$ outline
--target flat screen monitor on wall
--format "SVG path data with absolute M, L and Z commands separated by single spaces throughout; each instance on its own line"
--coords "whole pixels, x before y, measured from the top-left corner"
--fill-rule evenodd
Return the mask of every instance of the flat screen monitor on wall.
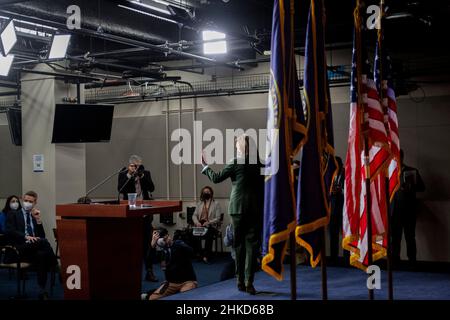
M 100 142 L 106 142 L 110 141 L 114 109 L 114 105 L 86 104 L 56 104 L 53 130 L 52 143 L 77 143 Z
M 22 123 L 21 118 L 21 110 L 19 109 L 8 109 L 7 112 L 7 116 L 10 132 L 12 143 L 17 146 L 21 146 L 22 144 L 21 123 Z

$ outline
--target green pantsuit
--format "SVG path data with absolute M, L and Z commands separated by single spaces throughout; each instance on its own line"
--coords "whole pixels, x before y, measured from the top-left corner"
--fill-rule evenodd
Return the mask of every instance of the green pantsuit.
M 235 249 L 236 257 L 235 263 L 236 265 L 236 272 L 238 283 L 248 285 L 253 284 L 254 274 L 258 268 L 257 259 L 260 251 L 261 239 L 261 226 L 252 219 L 248 219 L 245 215 L 231 215 L 234 233 L 234 237 L 233 248 Z
M 247 286 L 253 284 L 254 274 L 258 268 L 257 263 L 257 259 L 260 252 L 263 212 L 264 177 L 260 171 L 261 166 L 258 164 L 239 164 L 237 159 L 233 159 L 225 167 L 222 171 L 216 173 L 206 165 L 202 172 L 214 183 L 219 183 L 229 178 L 231 179 L 232 187 L 228 212 L 232 220 L 234 231 L 234 238 L 233 247 L 236 252 L 236 272 L 238 283 L 243 284 Z

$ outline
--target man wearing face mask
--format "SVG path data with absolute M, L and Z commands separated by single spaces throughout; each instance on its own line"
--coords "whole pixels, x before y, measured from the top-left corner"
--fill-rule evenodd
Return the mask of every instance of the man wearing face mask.
M 47 299 L 48 295 L 46 290 L 47 276 L 49 271 L 56 266 L 57 262 L 53 251 L 49 243 L 45 237 L 45 233 L 40 212 L 36 207 L 37 199 L 37 193 L 33 191 L 28 191 L 23 197 L 23 209 L 11 211 L 8 215 L 6 225 L 6 234 L 13 245 L 18 249 L 20 256 L 23 261 L 27 261 L 31 263 L 36 267 L 37 273 L 37 279 L 40 290 L 38 299 Z
M 212 247 L 214 235 L 217 234 L 217 228 L 219 227 L 221 211 L 220 204 L 214 200 L 212 187 L 205 186 L 202 190 L 200 196 L 200 201 L 197 205 L 194 213 L 192 219 L 196 227 L 203 227 L 207 228 L 207 232 L 202 236 L 195 236 L 194 239 L 196 249 L 200 249 L 203 262 L 208 264 L 212 253 Z M 201 250 L 201 240 L 205 238 L 205 246 L 204 250 Z
M 180 240 L 174 240 L 169 236 L 168 232 L 165 228 L 161 228 L 158 230 L 153 232 L 151 246 L 163 252 L 165 261 L 165 275 L 166 281 L 155 291 L 151 295 L 143 297 L 146 299 L 155 300 L 180 292 L 184 292 L 193 289 L 197 287 L 197 279 L 191 261 L 193 254 L 192 248 Z

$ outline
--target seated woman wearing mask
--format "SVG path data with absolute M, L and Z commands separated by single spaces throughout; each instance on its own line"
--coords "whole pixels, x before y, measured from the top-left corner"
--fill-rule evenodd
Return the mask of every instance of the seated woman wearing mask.
M 207 227 L 207 232 L 202 236 L 194 236 L 195 250 L 201 251 L 202 259 L 203 261 L 208 264 L 212 253 L 212 247 L 214 235 L 217 234 L 217 228 L 219 228 L 221 212 L 220 204 L 214 200 L 212 187 L 206 186 L 202 188 L 200 196 L 200 201 L 197 205 L 194 213 L 192 217 L 195 227 Z M 204 249 L 201 249 L 201 240 L 205 238 L 205 245 Z
M 19 210 L 21 209 L 21 205 L 19 199 L 19 197 L 15 195 L 12 195 L 7 198 L 5 205 L 3 209 L 0 213 L 0 234 L 4 234 L 6 225 L 7 214 L 12 211 Z

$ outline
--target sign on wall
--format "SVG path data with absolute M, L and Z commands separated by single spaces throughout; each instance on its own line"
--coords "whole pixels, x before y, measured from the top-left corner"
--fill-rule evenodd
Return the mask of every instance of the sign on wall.
M 44 172 L 44 155 L 42 154 L 35 154 L 37 155 L 33 155 L 33 172 Z

